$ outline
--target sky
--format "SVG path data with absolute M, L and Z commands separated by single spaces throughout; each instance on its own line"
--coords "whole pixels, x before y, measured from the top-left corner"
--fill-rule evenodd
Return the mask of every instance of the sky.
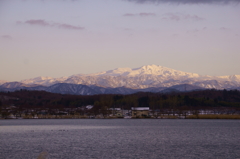
M 186 72 L 197 73 L 203 75 L 210 75 L 215 76 L 240 74 L 240 0 L 0 0 L 0 80 L 15 81 L 42 76 L 57 77 L 70 76 L 76 74 L 84 74 L 95 73 L 124 67 L 137 68 L 146 65 L 154 64 Z

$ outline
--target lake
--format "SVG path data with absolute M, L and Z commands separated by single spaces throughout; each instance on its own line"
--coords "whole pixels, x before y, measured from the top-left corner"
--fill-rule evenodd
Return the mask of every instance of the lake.
M 228 159 L 240 158 L 240 120 L 212 120 L 158 119 L 28 119 L 20 120 L 0 120 L 0 158 L 7 159 L 31 159 L 44 158 L 53 159 L 68 158 L 73 159 L 96 158 L 104 159 L 131 158 L 144 158 L 161 159 L 182 158 L 186 159 L 201 158 L 211 158 Z

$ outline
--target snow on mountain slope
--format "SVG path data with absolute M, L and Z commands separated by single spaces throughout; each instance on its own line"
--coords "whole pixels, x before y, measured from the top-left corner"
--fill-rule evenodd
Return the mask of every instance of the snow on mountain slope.
M 194 73 L 188 73 L 180 71 L 179 71 L 165 67 L 164 67 L 157 65 L 148 65 L 138 68 L 133 68 L 135 69 L 127 68 L 118 68 L 113 70 L 105 71 L 107 72 L 102 72 L 94 74 L 90 74 L 90 76 L 101 76 L 105 75 L 112 76 L 136 76 L 147 75 L 164 76 L 162 77 L 176 76 L 181 77 L 179 76 L 190 77 L 199 77 L 199 75 Z
M 59 83 L 48 87 L 46 90 L 46 91 L 54 93 L 69 94 L 74 94 L 89 95 L 98 94 L 98 92 L 97 91 L 93 89 L 88 86 L 84 85 L 69 84 L 63 83 Z
M 34 87 L 38 85 L 36 84 L 27 84 L 19 82 L 8 82 L 3 84 L 2 83 L 1 87 L 8 88 L 25 87 Z
M 197 78 L 204 77 L 194 73 L 188 73 L 171 69 L 169 68 L 164 67 L 155 65 L 148 65 L 142 67 L 133 69 L 129 68 L 119 68 L 112 70 L 98 73 L 94 74 L 80 75 L 74 75 L 68 78 L 65 82 L 65 83 L 69 83 L 89 85 L 96 85 L 106 87 L 126 87 L 130 88 L 139 89 L 153 87 L 166 87 L 178 84 L 180 84 L 179 81 L 181 81 L 194 78 Z
M 119 68 L 112 70 L 107 71 L 93 74 L 82 74 L 74 75 L 67 77 L 56 78 L 46 77 L 39 77 L 31 79 L 22 80 L 21 82 L 27 85 L 32 84 L 42 85 L 45 86 L 49 86 L 60 83 L 76 84 L 80 84 L 89 86 L 92 85 L 108 88 L 108 87 L 112 88 L 125 87 L 135 89 L 157 88 L 164 87 L 170 87 L 175 85 L 188 84 L 195 86 L 206 88 L 225 89 L 232 89 L 240 87 L 240 75 L 222 76 L 204 76 L 194 73 L 190 73 L 179 71 L 169 68 L 156 65 L 147 65 L 141 67 L 132 69 L 130 68 Z
M 9 81 L 1 80 L 0 81 L 0 85 L 1 85 L 8 82 Z
M 33 90 L 45 90 L 46 88 L 47 87 L 35 84 L 26 84 L 18 82 L 8 82 L 6 83 L 5 83 L 1 85 L 0 86 L 0 91 L 14 91 L 22 89 Z
M 55 78 L 47 77 L 40 77 L 42 76 L 30 79 L 22 80 L 21 83 L 30 84 L 35 84 L 48 86 L 58 83 L 63 83 L 68 77 Z

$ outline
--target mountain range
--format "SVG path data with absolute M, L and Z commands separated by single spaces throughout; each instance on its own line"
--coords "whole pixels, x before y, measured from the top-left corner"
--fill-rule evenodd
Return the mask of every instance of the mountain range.
M 28 79 L 16 82 L 12 82 L 0 81 L 0 91 L 13 91 L 21 89 L 36 90 L 44 90 L 49 92 L 67 94 L 80 94 L 84 95 L 101 94 L 129 94 L 141 91 L 146 92 L 161 92 L 184 91 L 188 91 L 204 89 L 236 89 L 240 90 L 240 75 L 222 76 L 211 76 L 201 75 L 194 73 L 190 73 L 179 71 L 172 69 L 156 65 L 148 65 L 138 68 L 119 68 L 112 70 L 97 73 L 93 74 L 82 74 L 74 75 L 67 77 L 56 78 L 46 77 L 39 77 L 31 79 Z

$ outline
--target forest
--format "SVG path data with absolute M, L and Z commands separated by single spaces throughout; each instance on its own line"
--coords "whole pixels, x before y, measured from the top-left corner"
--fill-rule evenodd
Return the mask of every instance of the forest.
M 234 90 L 215 90 L 210 90 L 198 91 L 179 93 L 162 94 L 160 93 L 146 93 L 141 92 L 129 95 L 118 95 L 114 94 L 92 95 L 91 96 L 58 94 L 41 91 L 33 91 L 23 90 L 12 92 L 0 92 L 1 97 L 5 96 L 9 100 L 4 100 L 4 98 L 0 98 L 0 105 L 13 105 L 24 108 L 30 108 L 39 107 L 43 108 L 54 107 L 64 107 L 68 108 L 79 107 L 88 105 L 92 105 L 96 106 L 100 105 L 104 105 L 108 107 L 114 107 L 112 106 L 128 109 L 132 107 L 149 107 L 153 109 L 167 108 L 178 107 L 193 107 L 197 108 L 216 107 L 233 107 L 237 108 L 240 107 L 240 91 Z
M 78 95 L 56 94 L 43 91 L 37 91 L 21 90 L 13 92 L 0 92 L 0 113 L 4 118 L 10 114 L 26 114 L 38 115 L 42 113 L 54 115 L 64 112 L 71 115 L 79 114 L 82 115 L 96 116 L 100 114 L 105 117 L 110 114 L 109 110 L 115 108 L 121 108 L 121 110 L 131 110 L 132 107 L 148 107 L 151 111 L 151 116 L 161 116 L 161 114 L 176 115 L 180 116 L 184 115 L 186 119 L 187 114 L 197 114 L 201 111 L 205 111 L 212 112 L 212 114 L 225 114 L 240 115 L 240 92 L 236 90 L 208 90 L 188 92 L 164 94 L 160 93 L 151 93 L 141 92 L 128 95 L 110 94 L 86 96 Z M 92 109 L 86 111 L 86 105 L 93 105 Z

